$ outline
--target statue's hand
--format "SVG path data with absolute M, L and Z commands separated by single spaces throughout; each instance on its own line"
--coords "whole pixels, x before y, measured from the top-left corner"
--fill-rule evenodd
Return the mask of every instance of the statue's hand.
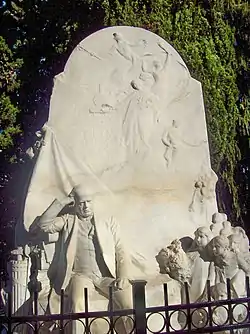
M 119 278 L 117 279 L 116 279 L 115 283 L 115 287 L 119 290 L 123 290 L 129 287 L 130 286 L 130 282 L 129 279 L 125 278 Z
M 64 206 L 69 205 L 74 205 L 75 203 L 74 197 L 72 193 L 71 194 L 60 201 L 62 205 L 63 204 Z

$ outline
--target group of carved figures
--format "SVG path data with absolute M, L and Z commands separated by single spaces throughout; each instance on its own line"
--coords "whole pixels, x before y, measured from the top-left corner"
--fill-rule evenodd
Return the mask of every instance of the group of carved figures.
M 194 233 L 195 237 L 187 250 L 183 245 L 183 240 L 175 240 L 167 247 L 162 249 L 156 257 L 161 273 L 168 275 L 181 283 L 183 292 L 185 282 L 189 285 L 190 299 L 193 302 L 207 301 L 207 288 L 206 284 L 209 279 L 211 290 L 211 296 L 214 300 L 227 299 L 227 281 L 230 280 L 230 286 L 232 298 L 246 297 L 246 278 L 250 273 L 250 262 L 249 241 L 243 228 L 238 226 L 232 227 L 224 213 L 215 213 L 212 217 L 212 223 L 210 227 L 206 226 L 200 227 Z M 228 313 L 225 307 L 219 307 L 213 313 L 213 323 L 221 326 L 229 321 Z M 194 327 L 202 327 L 206 325 L 207 317 L 201 309 L 200 313 L 196 311 L 192 320 Z M 243 304 L 242 307 L 235 308 L 234 319 L 239 322 L 246 318 L 246 308 Z M 186 302 L 184 293 L 182 293 L 183 298 L 182 303 Z M 181 316 L 179 320 L 181 323 Z
M 93 202 L 93 191 L 79 184 L 72 191 L 70 195 L 59 201 L 56 198 L 46 211 L 34 221 L 29 230 L 33 245 L 33 256 L 38 245 L 41 245 L 46 258 L 47 246 L 52 242 L 56 244 L 53 258 L 46 271 L 46 276 L 39 288 L 39 301 L 43 306 L 43 310 L 47 313 L 59 313 L 61 288 L 65 290 L 66 301 L 65 306 L 67 312 L 83 312 L 85 307 L 84 294 L 84 288 L 88 288 L 90 301 L 101 295 L 109 299 L 109 287 L 113 285 L 113 300 L 115 309 L 131 309 L 133 306 L 130 280 L 132 259 L 119 230 L 119 226 L 113 216 L 105 220 L 99 219 L 94 215 Z M 210 227 L 200 227 L 194 232 L 195 237 L 188 248 L 183 240 L 174 240 L 170 246 L 162 249 L 156 257 L 161 274 L 166 274 L 180 286 L 180 295 L 182 296 L 183 283 L 188 282 L 191 302 L 206 299 L 206 281 L 210 280 L 214 299 L 219 299 L 225 296 L 227 278 L 231 281 L 232 296 L 240 297 L 245 295 L 245 277 L 250 271 L 250 264 L 249 241 L 242 227 L 232 227 L 225 214 L 215 213 L 212 218 L 212 223 Z M 130 333 L 133 326 L 132 319 L 128 318 L 117 321 L 118 333 Z M 40 267 L 31 274 L 30 290 L 37 289 L 37 285 L 32 286 L 32 280 L 37 282 Z M 74 322 L 69 332 L 76 334 L 81 333 L 82 328 L 78 328 L 80 322 Z M 218 324 L 226 317 L 219 313 L 214 313 Z M 195 319 L 199 325 L 202 321 L 202 313 Z M 238 314 L 239 318 L 243 316 L 243 311 Z M 182 301 L 185 304 L 185 297 Z M 102 327 L 100 332 L 104 332 Z

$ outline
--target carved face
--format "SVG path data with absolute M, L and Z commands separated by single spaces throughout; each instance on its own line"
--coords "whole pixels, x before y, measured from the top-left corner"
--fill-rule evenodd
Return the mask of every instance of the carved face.
M 81 217 L 85 218 L 89 218 L 93 216 L 93 205 L 91 200 L 89 199 L 90 200 L 85 199 L 84 201 L 79 201 L 77 204 L 77 212 Z
M 239 244 L 234 240 L 232 240 L 230 246 L 231 246 L 231 250 L 236 253 L 238 253 L 240 250 Z
M 213 245 L 213 252 L 214 256 L 224 256 L 227 250 L 227 247 L 218 242 L 214 242 Z
M 119 41 L 122 40 L 122 36 L 118 33 L 113 33 L 113 38 L 114 36 L 115 41 Z
M 207 236 L 201 231 L 197 231 L 196 235 L 195 236 L 195 241 L 197 245 L 200 248 L 205 248 L 209 241 Z
M 228 221 L 224 221 L 222 224 L 224 229 L 231 229 L 231 223 Z
M 242 228 L 238 226 L 236 228 L 235 226 L 233 230 L 234 234 L 241 236 L 242 238 L 246 238 L 246 234 L 243 228 Z
M 236 235 L 233 234 L 228 237 L 230 244 L 230 249 L 235 253 L 240 253 L 242 250 L 244 253 L 244 243 L 241 236 L 236 234 Z
M 212 222 L 215 224 L 222 224 L 226 219 L 227 221 L 227 217 L 226 214 L 222 213 L 214 213 L 212 217 Z

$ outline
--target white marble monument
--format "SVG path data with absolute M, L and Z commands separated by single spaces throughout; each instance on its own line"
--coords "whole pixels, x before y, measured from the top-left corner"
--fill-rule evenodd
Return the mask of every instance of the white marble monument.
M 26 201 L 23 224 L 27 232 L 35 218 L 43 212 L 55 198 L 61 198 L 69 193 L 76 184 L 85 182 L 89 184 L 93 181 L 101 198 L 101 206 L 95 209 L 102 215 L 113 214 L 117 217 L 124 235 L 131 244 L 131 248 L 145 256 L 147 261 L 156 254 L 160 246 L 177 237 L 191 234 L 196 227 L 211 223 L 211 215 L 217 211 L 215 195 L 216 176 L 211 169 L 201 85 L 191 77 L 186 65 L 176 51 L 160 37 L 143 29 L 128 27 L 113 27 L 96 32 L 84 40 L 75 48 L 66 65 L 64 72 L 55 77 L 48 122 L 44 127 L 45 135 L 44 142 L 35 166 Z M 144 232 L 143 238 L 138 241 L 138 234 Z M 152 270 L 151 264 L 148 269 Z
M 192 78 L 183 60 L 173 47 L 160 37 L 143 29 L 131 27 L 111 27 L 99 31 L 86 38 L 75 48 L 66 64 L 64 71 L 55 77 L 48 121 L 39 134 L 39 144 L 37 158 L 32 148 L 28 152 L 31 157 L 35 156 L 36 162 L 27 195 L 23 219 L 16 227 L 17 246 L 24 246 L 40 234 L 40 242 L 43 252 L 38 274 L 43 273 L 42 289 L 47 291 L 54 283 L 46 275 L 50 270 L 65 225 L 55 223 L 56 216 L 68 203 L 74 204 L 76 200 L 71 190 L 80 184 L 84 189 L 91 189 L 91 197 L 97 232 L 104 260 L 111 273 L 115 265 L 110 236 L 103 230 L 99 232 L 98 223 L 115 221 L 120 230 L 119 238 L 122 237 L 126 250 L 125 254 L 130 268 L 124 272 L 116 267 L 116 280 L 143 278 L 149 280 L 159 277 L 159 269 L 155 257 L 162 248 L 173 240 L 186 236 L 193 236 L 193 232 L 200 226 L 210 227 L 213 213 L 217 212 L 215 189 L 217 178 L 211 168 L 201 84 Z M 148 291 L 148 301 L 151 306 L 164 303 L 162 298 L 156 297 L 158 290 L 151 285 Z M 56 200 L 60 210 L 49 217 L 51 224 L 44 220 L 48 207 Z M 107 301 L 99 302 L 97 297 L 96 303 L 93 298 L 92 309 L 107 308 Z M 173 302 L 178 302 L 175 291 L 171 297 Z M 112 227 L 112 235 L 116 235 L 116 230 Z M 68 254 L 72 254 L 77 251 L 68 250 Z M 118 275 L 119 269 L 123 274 Z

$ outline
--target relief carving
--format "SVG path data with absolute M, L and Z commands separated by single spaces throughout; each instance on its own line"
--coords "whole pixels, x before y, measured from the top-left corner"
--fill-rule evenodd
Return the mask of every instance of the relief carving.
M 199 178 L 195 181 L 194 185 L 194 189 L 193 193 L 192 200 L 189 206 L 189 210 L 190 212 L 194 212 L 198 209 L 200 209 L 201 213 L 203 212 L 207 202 L 215 198 L 215 186 L 218 178 L 217 177 L 213 170 L 210 170 L 210 171 L 203 174 L 199 176 Z
M 178 151 L 181 146 L 183 146 L 198 147 L 206 142 L 206 141 L 202 140 L 202 141 L 198 143 L 194 143 L 188 142 L 184 139 L 181 137 L 180 130 L 180 126 L 178 122 L 179 121 L 173 120 L 171 126 L 163 133 L 162 138 L 162 142 L 165 146 L 166 147 L 164 155 L 164 159 L 166 160 L 166 167 L 169 168 L 172 164 L 173 166 Z

